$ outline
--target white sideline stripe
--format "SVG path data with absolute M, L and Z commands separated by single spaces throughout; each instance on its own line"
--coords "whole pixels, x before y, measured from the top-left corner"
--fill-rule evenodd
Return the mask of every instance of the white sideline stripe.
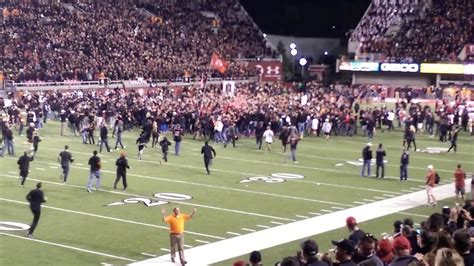
M 116 259 L 119 259 L 131 262 L 136 262 L 136 260 L 128 258 L 112 255 L 105 253 L 75 247 L 62 244 L 55 243 L 47 241 L 35 239 L 31 239 L 26 237 L 16 235 L 2 232 L 0 232 L 1 235 L 4 235 L 17 238 L 23 239 L 28 241 L 32 241 L 40 243 L 64 248 L 92 254 L 103 256 Z
M 193 246 L 184 244 L 183 246 L 187 248 L 193 248 Z
M 256 232 L 256 230 L 247 228 L 241 228 L 242 230 L 250 232 Z
M 349 216 L 353 216 L 357 218 L 358 222 L 363 222 L 410 209 L 423 205 L 426 201 L 426 195 L 425 191 L 419 191 L 408 194 L 335 212 L 259 231 L 193 248 L 186 251 L 186 257 L 188 262 L 187 266 L 202 265 L 208 265 L 247 254 L 254 250 L 262 250 L 337 229 L 345 227 L 345 219 Z M 435 187 L 433 191 L 438 200 L 441 200 L 452 197 L 452 184 Z M 129 264 L 132 266 L 171 265 L 165 262 L 166 258 L 169 262 L 169 255 Z M 466 192 L 470 192 L 470 186 L 466 186 Z M 467 183 L 472 182 L 468 178 Z
M 229 232 L 225 232 L 228 234 L 237 236 L 241 236 L 243 234 L 227 231 Z
M 361 199 L 364 201 L 371 202 L 375 202 L 375 200 L 371 199 Z
M 332 210 L 321 209 L 320 211 L 328 213 L 332 213 L 334 211 Z
M 333 206 L 331 207 L 331 208 L 339 210 L 342 210 L 346 208 L 344 208 Z
M 142 252 L 141 254 L 146 256 L 153 257 L 157 257 L 157 255 L 153 254 L 146 253 Z
M 283 225 L 284 223 L 274 221 L 270 221 L 270 223 L 278 225 Z
M 117 218 L 94 214 L 83 212 L 66 209 L 54 207 L 46 205 L 42 205 L 43 208 L 53 209 L 54 210 L 77 214 L 93 217 L 116 221 L 133 224 L 140 225 L 168 230 L 169 230 L 169 227 L 161 226 L 134 221 Z M 209 235 L 195 232 L 187 231 L 186 232 L 186 233 L 195 235 L 208 237 L 211 238 L 223 240 L 225 238 L 217 236 Z M 20 201 L 7 199 L 3 198 L 0 198 L 0 201 L 4 201 L 14 203 L 26 205 L 29 205 L 29 203 Z
M 170 252 L 170 250 L 165 248 L 161 248 L 159 249 L 166 252 Z M 169 256 L 168 254 L 167 256 Z
M 397 213 L 411 216 L 421 217 L 423 218 L 427 218 L 430 216 L 426 215 L 419 214 L 404 212 L 399 212 Z
M 242 211 L 238 210 L 228 209 L 217 207 L 192 203 L 188 203 L 181 201 L 170 201 L 168 202 L 178 203 L 184 205 L 190 205 L 205 208 L 236 213 L 262 217 L 282 220 L 289 221 L 295 221 L 297 220 L 286 218 L 273 216 L 255 213 Z M 43 180 L 31 178 L 29 178 L 29 180 L 36 181 L 40 181 L 44 183 L 55 184 L 55 185 L 75 187 L 76 188 L 83 189 L 86 187 L 76 185 L 72 185 L 68 184 L 64 185 L 63 183 L 54 182 Z M 101 189 L 102 192 L 106 192 L 108 193 L 124 195 L 128 196 L 139 197 L 149 198 L 149 196 L 147 196 L 132 194 L 124 192 L 108 190 Z M 10 177 L 13 178 L 17 178 L 17 177 L 6 175 L 0 174 L 0 176 Z
M 296 217 L 306 219 L 310 217 L 307 216 L 299 215 L 295 215 Z
M 267 229 L 272 227 L 269 226 L 263 225 L 258 224 L 255 226 L 263 228 Z
M 308 214 L 315 215 L 321 215 L 321 213 L 312 212 L 308 212 Z
M 383 200 L 386 198 L 382 197 L 374 196 L 373 198 Z
M 366 204 L 366 202 L 353 201 L 354 203 L 359 204 Z
M 210 188 L 226 190 L 253 194 L 270 196 L 290 199 L 299 200 L 322 203 L 341 206 L 348 207 L 352 207 L 352 205 L 334 202 L 325 201 L 294 196 L 285 195 L 277 194 L 266 192 L 256 191 L 241 189 L 219 186 L 190 182 L 180 180 L 170 179 L 155 177 L 133 174 L 128 174 L 128 176 L 133 176 L 142 178 L 155 180 L 166 181 L 176 183 L 206 187 Z M 116 174 L 116 171 L 101 170 L 101 172 L 110 173 Z M 89 171 L 89 168 L 75 167 L 73 166 L 72 168 L 85 170 Z M 46 164 L 48 165 L 53 163 L 39 162 L 38 163 Z M 194 168 L 203 169 L 198 167 L 192 167 L 190 168 Z M 238 172 L 226 171 L 224 172 L 229 172 L 236 173 Z M 149 162 L 143 160 L 140 162 Z M 284 218 L 281 220 L 289 220 Z M 54 148 L 49 150 L 55 150 Z M 184 167 L 188 167 L 190 166 L 182 166 Z M 154 163 L 156 162 L 148 161 Z M 243 174 L 242 172 L 238 174 Z M 270 216 L 266 218 L 271 218 Z
M 211 243 L 212 242 L 197 239 L 194 240 L 197 242 L 207 244 Z

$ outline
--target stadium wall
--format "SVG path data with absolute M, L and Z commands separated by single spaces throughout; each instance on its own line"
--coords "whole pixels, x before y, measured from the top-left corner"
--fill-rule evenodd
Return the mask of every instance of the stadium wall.
M 290 43 L 296 43 L 296 49 L 298 53 L 295 58 L 307 57 L 311 57 L 316 60 L 327 50 L 330 54 L 339 54 L 341 47 L 339 39 L 325 38 L 305 38 L 268 34 L 266 38 L 274 47 L 277 47 L 278 42 L 281 41 L 285 48 L 288 59 L 293 57 L 290 53 Z

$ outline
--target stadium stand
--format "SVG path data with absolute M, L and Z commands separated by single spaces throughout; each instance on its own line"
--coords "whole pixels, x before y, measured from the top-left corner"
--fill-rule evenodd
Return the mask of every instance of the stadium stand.
M 200 77 L 206 75 L 217 77 L 255 76 L 255 70 L 244 67 L 238 64 L 230 64 L 224 75 L 209 68 L 211 53 L 217 52 L 226 60 L 241 58 L 252 58 L 276 55 L 274 51 L 268 46 L 259 30 L 237 0 L 227 1 L 189 1 L 179 0 L 167 2 L 161 1 L 149 5 L 141 1 L 120 1 L 106 0 L 102 1 L 55 2 L 44 5 L 40 3 L 27 3 L 23 1 L 7 1 L 0 3 L 2 10 L 2 30 L 1 37 L 4 41 L 4 56 L 1 60 L 6 78 L 17 81 L 49 81 L 110 79 L 135 79 L 139 77 L 161 80 L 172 80 L 185 77 Z
M 468 0 L 433 0 L 431 4 L 401 6 L 387 3 L 377 5 L 373 3 L 356 30 L 352 33 L 351 40 L 362 42 L 358 53 L 383 53 L 384 61 L 409 62 L 425 62 L 456 61 L 459 53 L 466 43 L 470 43 L 474 40 L 473 27 L 474 15 L 472 14 L 473 2 Z

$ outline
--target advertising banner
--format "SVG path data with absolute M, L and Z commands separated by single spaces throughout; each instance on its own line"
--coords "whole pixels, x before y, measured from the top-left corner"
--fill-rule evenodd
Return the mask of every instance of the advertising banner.
M 253 66 L 257 69 L 257 73 L 259 73 L 259 77 L 262 82 L 278 82 L 282 80 L 283 78 L 283 63 L 277 60 L 273 60 L 271 61 L 249 61 L 244 63 L 250 65 L 248 66 Z
M 379 63 L 375 62 L 356 62 L 352 61 L 354 62 L 341 62 L 340 66 L 339 67 L 340 70 L 355 71 L 360 71 L 375 72 L 379 71 Z
M 420 68 L 418 64 L 414 63 L 381 63 L 380 66 L 380 70 L 383 72 L 401 72 L 414 73 L 418 73 Z
M 452 64 L 432 63 L 422 63 L 420 67 L 420 72 L 423 73 L 444 74 L 464 74 L 464 65 L 460 64 Z

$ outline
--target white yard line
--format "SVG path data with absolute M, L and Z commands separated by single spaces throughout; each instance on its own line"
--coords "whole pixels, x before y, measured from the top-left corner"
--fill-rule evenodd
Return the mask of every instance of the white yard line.
M 16 235 L 2 232 L 0 232 L 1 236 L 2 235 L 18 238 L 23 239 L 27 241 L 31 241 L 35 242 L 54 246 L 68 249 L 82 252 L 91 254 L 98 255 L 111 258 L 118 259 L 130 262 L 136 262 L 136 260 L 128 258 L 112 255 L 105 253 L 90 250 L 61 244 L 51 242 L 37 239 L 31 239 L 29 238 Z
M 361 199 L 364 201 L 371 202 L 375 202 L 375 200 L 371 199 Z
M 321 215 L 321 213 L 309 212 L 308 213 L 308 214 L 315 215 Z
M 336 207 L 338 206 L 333 206 L 330 208 L 338 210 L 342 210 L 346 208 Z
M 115 221 L 132 224 L 150 227 L 157 228 L 165 230 L 169 230 L 169 227 L 165 226 L 161 226 L 129 220 L 106 216 L 83 212 L 60 208 L 50 206 L 46 205 L 42 205 L 43 208 L 51 209 L 64 212 L 82 215 L 92 217 Z M 187 231 L 188 234 L 207 237 L 215 239 L 223 240 L 225 238 L 217 236 L 200 233 L 195 232 Z M 2 198 L 0 198 L 0 201 L 10 202 L 13 203 L 25 205 L 29 205 L 29 203 L 20 201 Z
M 161 248 L 159 249 L 166 252 L 170 252 L 170 250 L 165 248 Z M 165 255 L 168 256 L 170 255 Z
M 241 228 L 241 230 L 251 232 L 256 232 L 257 230 L 246 228 Z
M 36 168 L 36 169 L 41 171 L 45 171 L 47 169 L 41 168 Z
M 194 203 L 189 203 L 181 201 L 169 201 L 171 202 L 180 204 L 193 206 L 210 209 L 235 213 L 267 218 L 288 221 L 296 221 L 293 219 L 287 218 L 268 215 L 256 213 L 237 210 L 223 208 L 205 205 Z M 29 178 L 28 180 L 36 181 L 40 181 L 45 183 L 58 185 L 61 186 L 68 186 L 83 189 L 86 187 L 82 186 L 66 184 L 55 182 L 37 179 Z M 132 194 L 124 192 L 111 190 L 101 189 L 101 191 L 114 194 L 118 194 L 127 196 L 151 198 L 148 196 L 139 195 L 135 194 Z M 6 175 L 0 174 L 0 176 L 15 178 L 17 177 Z
M 359 204 L 366 204 L 366 202 L 353 201 L 354 203 Z
M 183 246 L 187 248 L 193 248 L 193 246 L 185 244 Z
M 322 212 L 331 213 L 334 211 L 332 210 L 321 209 L 320 211 Z
M 256 226 L 262 228 L 264 228 L 267 229 L 272 227 L 264 225 L 257 224 Z
M 237 236 L 241 236 L 242 234 L 234 232 L 228 231 L 229 232 L 225 232 L 228 234 Z
M 274 221 L 270 221 L 270 223 L 278 225 L 283 225 L 284 223 Z
M 374 196 L 373 198 L 381 200 L 384 200 L 386 198 L 382 197 Z
M 383 196 L 390 197 L 395 197 L 396 195 L 387 194 L 383 194 Z
M 188 262 L 187 266 L 202 265 L 208 265 L 229 259 L 249 253 L 254 250 L 261 250 L 284 244 L 293 241 L 306 238 L 340 228 L 345 227 L 345 219 L 349 216 L 355 216 L 359 223 L 378 218 L 395 213 L 401 212 L 425 204 L 426 200 L 426 195 L 424 191 L 419 191 L 412 193 L 367 204 L 295 222 L 220 241 L 186 250 L 186 257 Z M 169 255 L 159 257 L 131 264 L 133 266 L 163 265 L 171 265 L 169 259 Z M 439 201 L 453 196 L 452 188 L 452 184 L 435 187 L 434 194 Z M 467 192 L 470 192 L 470 186 L 467 186 Z M 470 182 L 470 179 L 465 181 Z
M 310 218 L 308 216 L 300 215 L 295 215 L 296 217 L 305 219 Z

